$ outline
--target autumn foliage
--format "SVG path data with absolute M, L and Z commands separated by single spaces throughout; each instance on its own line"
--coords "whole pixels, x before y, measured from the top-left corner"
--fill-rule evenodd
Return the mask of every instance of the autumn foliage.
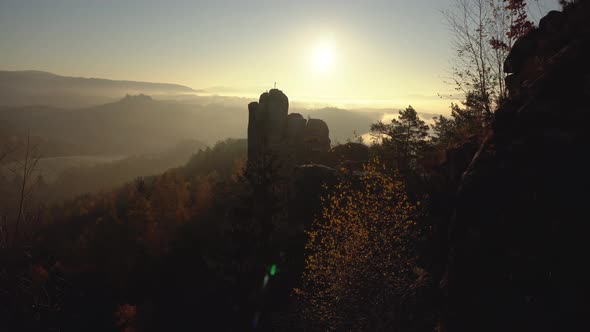
M 496 9 L 493 13 L 497 22 L 498 16 L 507 13 L 509 21 L 508 30 L 504 32 L 507 39 L 493 37 L 490 41 L 491 46 L 495 49 L 499 49 L 510 50 L 514 41 L 520 37 L 526 34 L 534 28 L 533 22 L 529 20 L 527 12 L 527 2 L 524 0 L 503 0 L 504 11 L 501 12 Z M 492 0 L 492 7 L 494 2 L 493 0 Z
M 308 253 L 304 275 L 304 288 L 296 290 L 305 304 L 303 316 L 312 325 L 321 329 L 366 330 L 390 329 L 395 323 L 405 294 L 409 293 L 419 276 L 414 250 L 415 240 L 418 231 L 416 218 L 418 203 L 409 202 L 404 185 L 395 172 L 386 168 L 378 161 L 373 161 L 364 167 L 364 171 L 356 176 L 343 178 L 323 200 L 323 213 L 314 222 L 306 248 Z

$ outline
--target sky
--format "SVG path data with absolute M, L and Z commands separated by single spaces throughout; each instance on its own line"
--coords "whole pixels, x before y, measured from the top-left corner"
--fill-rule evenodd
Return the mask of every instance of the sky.
M 450 8 L 452 0 L 384 0 L 332 1 L 310 0 L 287 1 L 173 0 L 0 0 L 0 70 L 44 70 L 60 75 L 157 82 L 176 83 L 222 95 L 254 97 L 276 85 L 293 100 L 319 106 L 398 108 L 410 104 L 422 112 L 446 113 L 450 102 L 436 96 L 453 93 L 453 86 L 445 83 L 453 53 L 448 30 L 441 11 Z M 540 0 L 533 8 L 538 13 L 557 7 L 556 0 Z

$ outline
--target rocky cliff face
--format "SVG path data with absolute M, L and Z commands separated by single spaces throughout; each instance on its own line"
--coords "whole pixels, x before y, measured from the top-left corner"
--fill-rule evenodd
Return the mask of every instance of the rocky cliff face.
M 463 176 L 450 229 L 449 246 L 450 250 L 447 276 L 440 282 L 447 297 L 446 325 L 447 331 L 575 331 L 587 329 L 586 317 L 590 317 L 590 307 L 587 300 L 590 293 L 590 273 L 586 263 L 590 254 L 590 225 L 585 184 L 589 179 L 586 153 L 588 145 L 587 123 L 590 105 L 590 1 L 578 1 L 562 12 L 552 12 L 542 19 L 538 28 L 517 42 L 506 61 L 505 68 L 511 73 L 507 79 L 510 97 L 497 111 L 492 133 L 484 142 Z
M 311 119 L 307 120 L 297 113 L 288 114 L 289 100 L 281 90 L 273 89 L 260 95 L 259 102 L 253 102 L 248 105 L 249 112 L 248 133 L 248 160 L 252 162 L 266 155 L 271 155 L 276 158 L 283 164 L 298 165 L 311 162 L 317 162 L 322 159 L 322 155 L 330 151 L 330 142 L 328 125 L 321 119 Z

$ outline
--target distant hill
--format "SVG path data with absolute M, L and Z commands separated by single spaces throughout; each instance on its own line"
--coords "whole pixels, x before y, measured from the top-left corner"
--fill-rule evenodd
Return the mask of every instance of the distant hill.
M 188 140 L 179 143 L 175 146 L 158 153 L 131 156 L 126 158 L 109 161 L 98 162 L 86 165 L 82 164 L 64 169 L 56 173 L 56 178 L 51 178 L 50 169 L 42 169 L 41 173 L 46 185 L 42 194 L 47 202 L 55 202 L 82 194 L 112 189 L 134 180 L 138 177 L 150 176 L 160 174 L 172 168 L 178 167 L 187 163 L 191 157 L 204 147 L 199 141 Z
M 154 83 L 60 76 L 43 71 L 0 71 L 0 143 L 8 137 L 21 136 L 30 128 L 33 134 L 40 137 L 48 155 L 53 156 L 88 154 L 126 155 L 130 152 L 151 152 L 160 151 L 184 139 L 197 139 L 209 145 L 227 138 L 245 138 L 247 125 L 247 105 L 253 98 L 197 94 L 203 91 L 176 84 Z M 398 109 L 360 109 L 350 110 L 330 107 L 318 109 L 309 109 L 294 103 L 289 111 L 300 113 L 305 117 L 323 119 L 329 126 L 332 143 L 343 143 L 357 135 L 367 134 L 372 123 L 398 115 Z M 419 113 L 429 124 L 433 114 Z
M 93 78 L 71 77 L 61 76 L 41 71 L 0 71 L 0 106 L 23 106 L 40 105 L 71 109 L 92 106 L 112 102 L 127 94 L 171 95 L 190 94 L 199 92 L 188 87 L 175 84 L 122 81 Z
M 195 139 L 210 145 L 227 138 L 246 138 L 247 114 L 246 103 L 235 103 L 232 98 L 209 98 L 188 101 L 162 100 L 155 100 L 145 95 L 128 96 L 115 102 L 72 110 L 45 106 L 9 107 L 0 107 L 0 141 L 15 136 L 23 138 L 29 129 L 34 137 L 38 137 L 42 141 L 44 157 L 75 155 L 126 155 L 161 151 L 185 139 Z M 384 114 L 377 112 L 358 112 L 333 108 L 326 108 L 318 110 L 294 109 L 291 112 L 300 112 L 303 116 L 322 119 L 327 122 L 333 143 L 344 143 L 349 138 L 354 138 L 354 133 L 363 134 L 367 132 L 371 123 L 378 121 Z
M 230 137 L 245 137 L 245 110 L 243 119 L 238 119 L 233 112 L 228 113 L 216 107 L 204 107 L 171 102 L 156 101 L 145 95 L 128 96 L 116 102 L 75 110 L 66 110 L 39 106 L 0 108 L 0 126 L 10 129 L 11 136 L 24 137 L 29 129 L 32 136 L 42 139 L 44 156 L 83 155 L 128 155 L 161 151 L 186 139 L 196 139 L 209 144 Z M 52 151 L 46 151 L 50 146 Z

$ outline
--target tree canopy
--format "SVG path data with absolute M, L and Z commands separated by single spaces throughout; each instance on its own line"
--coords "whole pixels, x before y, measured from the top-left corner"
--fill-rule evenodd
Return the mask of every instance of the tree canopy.
M 371 125 L 371 134 L 381 139 L 383 147 L 387 150 L 389 155 L 394 157 L 394 162 L 401 171 L 416 167 L 418 157 L 427 144 L 427 140 L 429 128 L 427 124 L 419 117 L 416 111 L 412 106 L 408 106 L 407 108 L 399 111 L 399 117 L 393 119 L 387 124 L 380 121 Z

